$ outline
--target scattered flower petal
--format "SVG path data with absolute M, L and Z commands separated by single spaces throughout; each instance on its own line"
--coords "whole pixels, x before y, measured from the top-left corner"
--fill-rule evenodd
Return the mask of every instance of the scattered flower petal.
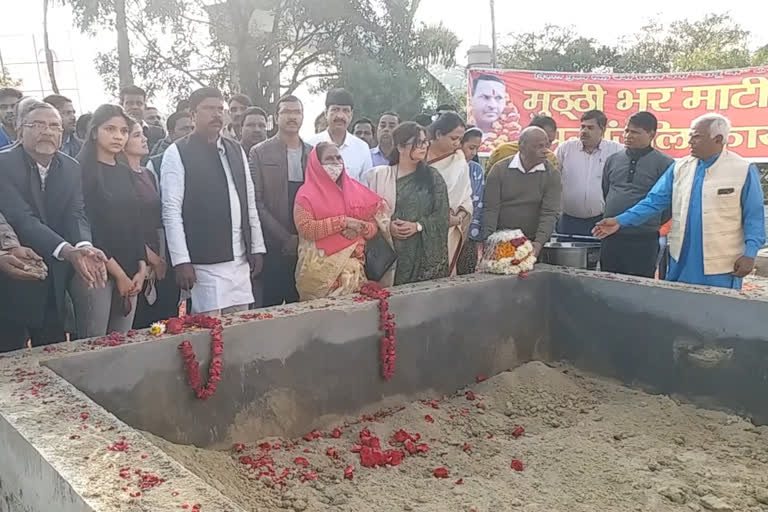
M 439 467 L 433 470 L 433 475 L 437 478 L 448 478 L 449 476 L 449 471 L 444 467 Z

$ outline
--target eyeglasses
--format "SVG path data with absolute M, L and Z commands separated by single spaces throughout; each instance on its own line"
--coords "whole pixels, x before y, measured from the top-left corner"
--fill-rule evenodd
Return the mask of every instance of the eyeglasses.
M 417 141 L 410 141 L 409 144 L 416 148 L 424 148 L 428 147 L 430 143 L 428 139 L 421 139 Z
M 23 124 L 24 127 L 33 129 L 42 132 L 49 128 L 52 132 L 59 133 L 63 132 L 63 126 L 59 123 L 48 123 L 41 121 L 33 121 L 28 123 Z

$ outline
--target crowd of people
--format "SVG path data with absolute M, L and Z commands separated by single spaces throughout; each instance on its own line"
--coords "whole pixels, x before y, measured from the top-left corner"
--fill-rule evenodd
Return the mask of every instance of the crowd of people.
M 554 235 L 604 237 L 600 266 L 606 271 L 653 277 L 658 264 L 659 232 L 668 220 L 669 280 L 739 289 L 765 239 L 763 200 L 757 169 L 726 148 L 730 125 L 725 117 L 711 113 L 692 122 L 691 156 L 675 161 L 652 147 L 658 122 L 650 112 L 636 112 L 627 121 L 624 145 L 604 138 L 608 118 L 602 111 L 588 111 L 581 119 L 580 139 L 561 143 L 552 151 L 558 129 L 552 117 L 536 116 L 516 140 L 499 145 L 483 167 L 476 156 L 486 134 L 481 127 L 468 125 L 454 106 L 442 105 L 432 114 L 405 121 L 395 112 L 383 112 L 377 120 L 355 119 L 354 98 L 340 88 L 327 93 L 324 113 L 315 120 L 315 136 L 303 140 L 304 105 L 296 95 L 281 97 L 271 115 L 240 93 L 226 100 L 217 88 L 195 90 L 165 121 L 139 86 L 121 89 L 119 105 L 107 104 L 77 118 L 71 100 L 55 94 L 38 101 L 8 87 L 0 91 L 0 233 L 0 351 L 17 350 L 30 340 L 37 345 L 143 327 L 178 314 L 180 303 L 188 301 L 190 312 L 218 315 L 254 308 L 354 293 L 369 280 L 392 286 L 475 272 L 484 239 L 500 229 L 521 229 L 538 254 Z

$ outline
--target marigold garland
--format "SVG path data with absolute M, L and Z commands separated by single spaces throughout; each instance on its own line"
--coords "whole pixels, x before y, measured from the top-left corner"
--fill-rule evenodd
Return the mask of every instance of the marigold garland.
M 223 327 L 220 319 L 203 315 L 193 315 L 182 318 L 175 318 L 167 320 L 168 331 L 173 333 L 174 331 L 179 332 L 185 327 L 194 327 L 210 329 L 211 341 L 211 361 L 209 365 L 207 383 L 203 386 L 200 374 L 200 366 L 190 340 L 184 340 L 178 347 L 182 354 L 188 384 L 194 391 L 197 398 L 203 400 L 210 398 L 216 392 L 217 384 L 221 379 L 222 365 L 223 343 L 222 339 Z
M 379 300 L 380 322 L 380 329 L 383 333 L 380 343 L 380 350 L 381 372 L 383 379 L 389 381 L 394 375 L 396 359 L 395 332 L 396 325 L 394 321 L 395 315 L 389 312 L 389 304 L 388 300 L 391 295 L 389 291 L 382 288 L 376 282 L 370 281 L 361 286 L 360 294 L 371 299 Z

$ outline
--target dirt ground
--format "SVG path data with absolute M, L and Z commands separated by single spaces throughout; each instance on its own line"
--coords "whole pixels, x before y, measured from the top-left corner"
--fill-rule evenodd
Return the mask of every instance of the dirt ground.
M 232 452 L 216 452 L 174 445 L 158 438 L 151 439 L 177 460 L 249 511 L 461 511 L 492 512 L 515 510 L 531 512 L 723 511 L 744 512 L 768 511 L 768 427 L 755 427 L 746 419 L 677 402 L 666 396 L 654 396 L 567 368 L 531 363 L 473 385 L 469 397 L 464 389 L 454 395 L 406 404 L 400 410 L 380 412 L 376 417 L 350 418 L 345 425 L 325 426 L 319 439 L 290 441 L 271 439 L 233 448 Z M 381 450 L 403 450 L 405 456 L 399 465 L 371 468 L 361 467 L 361 453 L 352 453 L 364 428 L 380 439 Z M 392 439 L 401 428 L 417 441 L 409 447 L 424 443 L 428 452 L 409 454 L 403 443 Z M 448 472 L 446 479 L 434 476 L 439 467 Z M 354 466 L 352 479 L 343 478 L 347 467 Z M 523 471 L 512 469 L 513 459 L 521 462 Z

